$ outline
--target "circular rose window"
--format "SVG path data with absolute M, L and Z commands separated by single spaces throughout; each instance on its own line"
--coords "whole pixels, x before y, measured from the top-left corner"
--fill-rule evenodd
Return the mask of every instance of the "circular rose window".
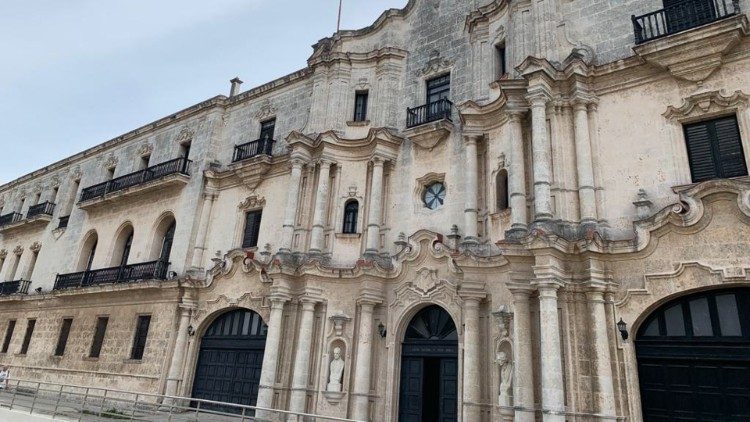
M 446 190 L 444 184 L 440 182 L 436 182 L 427 186 L 424 192 L 423 196 L 423 200 L 425 207 L 433 210 L 438 208 L 442 206 L 445 200 Z

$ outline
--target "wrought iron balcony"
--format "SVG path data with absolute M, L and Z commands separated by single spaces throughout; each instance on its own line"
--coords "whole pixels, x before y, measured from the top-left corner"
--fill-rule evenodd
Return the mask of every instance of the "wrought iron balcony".
M 56 204 L 47 201 L 47 202 L 42 203 L 32 206 L 30 206 L 27 212 L 26 217 L 27 219 L 31 219 L 38 216 L 42 215 L 46 215 L 51 216 L 53 215 Z
M 6 226 L 20 221 L 23 219 L 23 215 L 17 212 L 13 212 L 0 216 L 0 227 Z
M 407 109 L 407 116 L 406 127 L 410 128 L 422 125 L 428 123 L 441 120 L 446 120 L 451 121 L 453 103 L 447 99 L 443 99 L 421 106 Z
M 66 228 L 67 227 L 69 222 L 70 217 L 69 215 L 67 216 L 61 216 L 59 219 L 58 229 Z
M 147 280 L 165 280 L 170 263 L 159 260 L 155 261 L 128 265 L 66 274 L 58 274 L 55 281 L 54 290 L 58 290 L 81 287 L 105 284 L 124 283 L 129 283 Z
M 275 140 L 266 138 L 264 139 L 260 139 L 243 144 L 235 146 L 233 160 L 233 162 L 237 162 L 260 155 L 272 156 L 273 147 Z
M 685 0 L 654 12 L 639 16 L 632 16 L 636 44 L 640 44 L 691 29 L 732 16 L 740 13 L 739 0 Z
M 28 290 L 32 281 L 24 280 L 16 280 L 14 281 L 8 281 L 0 283 L 0 296 L 10 295 L 15 294 L 28 294 Z
M 137 186 L 172 175 L 178 174 L 189 175 L 191 160 L 181 157 L 135 172 L 112 179 L 112 180 L 88 187 L 82 190 L 79 203 L 103 197 L 108 194 L 120 191 Z

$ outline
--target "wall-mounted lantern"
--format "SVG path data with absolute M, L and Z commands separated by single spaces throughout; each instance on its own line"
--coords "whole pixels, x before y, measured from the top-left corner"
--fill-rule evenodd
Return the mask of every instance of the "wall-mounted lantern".
M 187 329 L 188 334 L 189 336 L 193 336 L 195 334 L 195 330 L 193 326 L 191 325 L 189 325 Z
M 387 334 L 387 331 L 385 326 L 381 321 L 378 326 L 378 332 L 381 337 L 381 338 L 385 338 Z
M 627 340 L 629 336 L 627 329 L 627 324 L 620 317 L 620 321 L 616 324 L 619 331 L 623 340 Z

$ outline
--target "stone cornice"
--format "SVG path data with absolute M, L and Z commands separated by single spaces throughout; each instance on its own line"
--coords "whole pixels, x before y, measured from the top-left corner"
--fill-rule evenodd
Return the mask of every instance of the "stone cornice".
M 334 131 L 329 131 L 315 135 L 308 135 L 295 131 L 291 132 L 286 140 L 292 152 L 303 151 L 315 159 L 324 155 L 330 159 L 368 160 L 374 155 L 390 160 L 396 160 L 401 146 L 404 140 L 392 130 L 387 128 L 372 128 L 365 137 L 357 139 L 350 139 L 344 138 Z
M 471 34 L 477 26 L 482 22 L 486 22 L 506 11 L 510 2 L 509 0 L 493 0 L 493 1 L 471 12 L 466 18 L 465 29 Z

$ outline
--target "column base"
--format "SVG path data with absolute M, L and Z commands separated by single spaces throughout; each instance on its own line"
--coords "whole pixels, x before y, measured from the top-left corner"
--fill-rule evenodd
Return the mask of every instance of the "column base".
M 506 240 L 516 241 L 521 239 L 528 235 L 528 228 L 524 226 L 518 227 L 513 227 L 505 232 L 505 236 Z

